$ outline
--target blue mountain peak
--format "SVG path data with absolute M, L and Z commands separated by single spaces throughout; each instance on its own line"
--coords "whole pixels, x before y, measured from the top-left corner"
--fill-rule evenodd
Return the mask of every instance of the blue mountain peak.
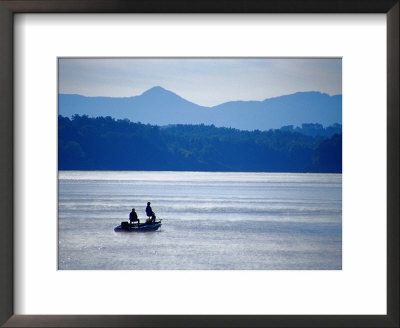
M 141 96 L 147 95 L 151 96 L 158 95 L 156 96 L 165 95 L 177 95 L 172 92 L 163 88 L 160 86 L 156 86 L 149 89 L 143 93 L 142 94 Z
M 134 122 L 139 122 L 157 125 L 180 124 L 213 124 L 217 126 L 230 127 L 245 130 L 258 130 L 278 129 L 287 125 L 300 126 L 304 123 L 317 123 L 326 126 L 342 122 L 342 95 L 334 96 L 318 92 L 303 92 L 267 99 L 263 101 L 232 101 L 210 108 L 197 105 L 160 86 L 154 86 L 140 95 L 129 98 L 86 97 L 59 94 L 59 113 L 64 116 L 71 116 L 75 114 L 98 116 L 111 116 L 118 119 L 127 118 Z

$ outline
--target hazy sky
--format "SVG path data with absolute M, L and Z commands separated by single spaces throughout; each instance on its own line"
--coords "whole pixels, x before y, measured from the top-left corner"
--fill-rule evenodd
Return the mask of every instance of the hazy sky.
M 341 59 L 262 59 L 258 58 L 250 59 L 237 58 L 225 59 L 155 59 L 124 59 L 120 58 L 104 59 L 69 59 L 59 59 L 59 92 L 89 96 L 127 97 L 139 95 L 154 86 L 160 86 L 173 92 L 190 101 L 203 106 L 213 106 L 227 101 L 238 100 L 263 100 L 267 98 L 303 91 L 319 91 L 333 95 L 342 93 L 342 74 Z

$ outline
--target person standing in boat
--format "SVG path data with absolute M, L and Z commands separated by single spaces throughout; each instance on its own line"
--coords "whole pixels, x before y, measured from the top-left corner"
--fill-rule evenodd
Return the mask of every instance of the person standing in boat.
M 146 211 L 146 215 L 149 217 L 151 217 L 151 222 L 154 223 L 156 218 L 155 214 L 152 209 L 150 205 L 152 203 L 148 202 L 147 204 Z
M 139 221 L 137 213 L 136 213 L 134 208 L 132 208 L 132 212 L 131 210 L 129 217 L 130 224 L 133 224 L 133 222 L 138 222 L 138 226 L 140 223 L 140 221 Z

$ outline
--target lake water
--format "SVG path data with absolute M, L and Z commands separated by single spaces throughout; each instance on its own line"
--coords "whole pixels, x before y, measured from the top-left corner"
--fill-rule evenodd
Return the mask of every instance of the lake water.
M 58 268 L 64 270 L 116 270 L 278 270 L 340 270 L 342 266 L 342 174 L 248 173 L 188 172 L 78 171 L 59 171 L 59 214 L 58 223 L 59 251 Z M 112 229 L 128 219 L 131 208 L 135 208 L 142 222 L 146 219 L 145 208 L 149 200 L 158 218 L 163 219 L 163 225 L 159 231 L 142 233 L 117 233 Z

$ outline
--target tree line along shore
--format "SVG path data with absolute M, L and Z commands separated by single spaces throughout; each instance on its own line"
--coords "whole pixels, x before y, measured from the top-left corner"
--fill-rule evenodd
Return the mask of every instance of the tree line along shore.
M 85 115 L 75 115 L 70 118 L 59 115 L 58 120 L 58 170 L 130 170 L 153 171 L 212 171 L 253 172 L 283 172 L 342 173 L 342 143 L 341 124 L 325 128 L 317 124 L 305 124 L 301 127 L 284 127 L 280 129 L 264 131 L 257 130 L 247 131 L 230 128 L 215 127 L 214 125 L 179 125 L 159 126 L 132 122 L 128 120 L 117 120 L 110 117 L 101 117 L 91 118 Z

